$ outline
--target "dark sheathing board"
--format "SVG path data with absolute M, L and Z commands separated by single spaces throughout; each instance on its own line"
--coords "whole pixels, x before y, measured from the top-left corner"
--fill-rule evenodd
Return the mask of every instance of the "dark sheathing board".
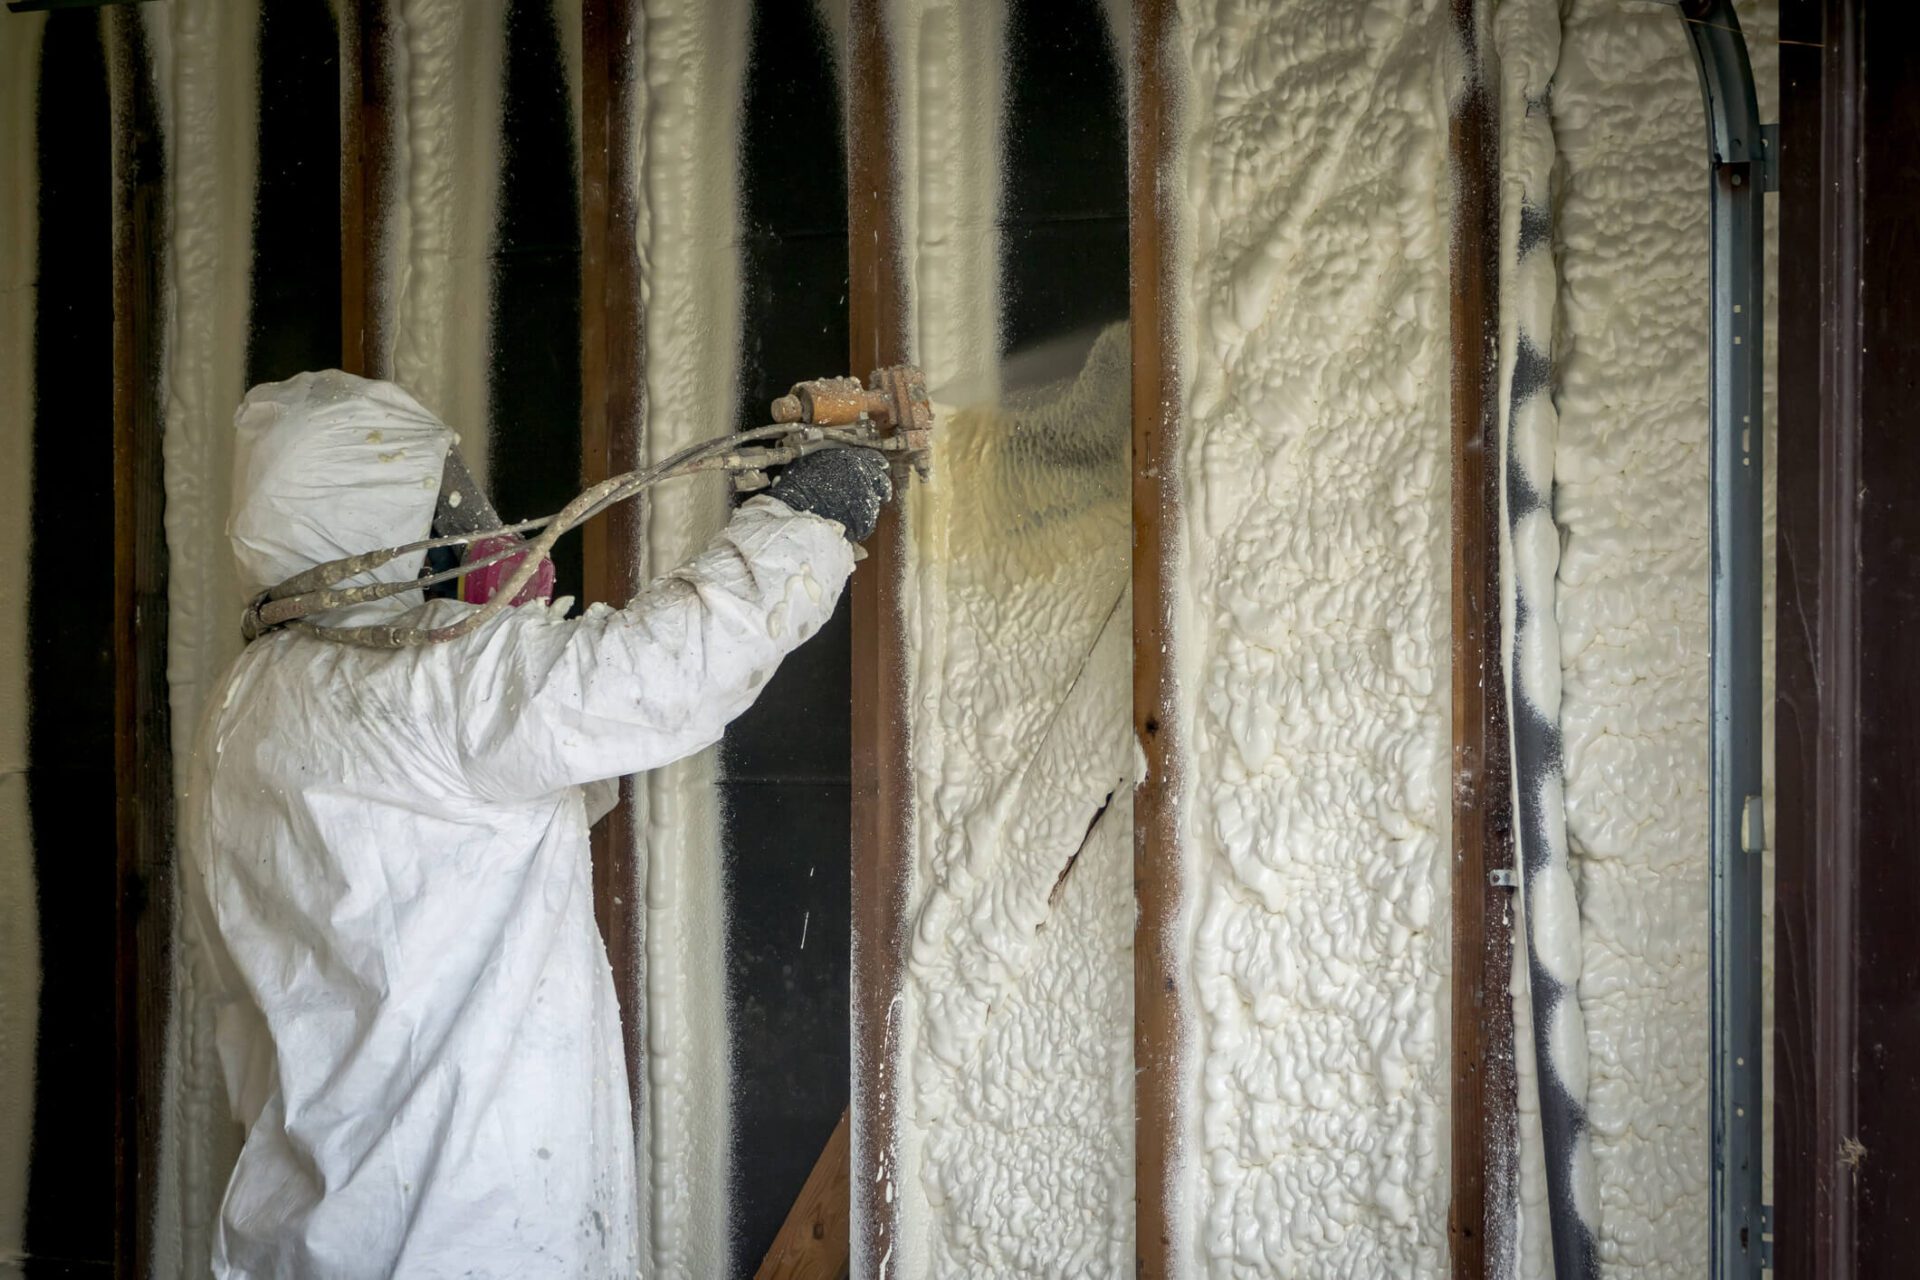
M 553 7 L 547 0 L 514 0 L 506 14 L 502 151 L 493 264 L 493 306 L 489 378 L 492 429 L 488 489 L 502 519 L 509 522 L 557 512 L 581 489 L 580 223 L 578 166 L 571 97 Z M 583 581 L 581 539 L 578 532 L 561 539 L 554 552 L 558 594 L 579 598 Z
M 1005 39 L 1010 67 L 1003 127 L 1005 146 L 1002 205 L 1002 347 L 1008 355 L 1082 329 L 1089 345 L 1098 326 L 1127 317 L 1129 300 L 1126 94 L 1102 5 L 1096 0 L 1012 0 Z
M 340 90 L 337 28 L 326 0 L 277 0 L 260 8 L 258 38 L 258 155 L 247 384 L 283 380 L 301 371 L 337 367 L 341 364 Z
M 785 661 L 758 702 L 729 729 L 724 742 L 722 795 L 728 900 L 727 945 L 733 1075 L 734 1271 L 753 1275 L 849 1099 L 850 636 L 845 598 L 829 624 Z M 843 372 L 848 349 L 846 180 L 833 55 L 810 5 L 786 0 L 757 0 L 742 126 L 743 297 L 740 425 L 764 425 L 769 401 L 800 379 Z
M 40 988 L 33 1131 L 25 1232 L 27 1276 L 109 1275 L 114 1244 L 115 884 L 113 589 L 113 343 L 109 103 L 98 13 L 49 15 L 44 32 L 37 122 L 39 187 L 32 480 L 34 527 L 28 561 L 28 794 L 39 916 Z

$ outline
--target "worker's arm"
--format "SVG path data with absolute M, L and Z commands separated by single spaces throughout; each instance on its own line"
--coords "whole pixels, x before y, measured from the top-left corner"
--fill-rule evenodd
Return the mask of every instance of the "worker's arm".
M 598 608 L 571 622 L 511 619 L 475 634 L 453 677 L 455 748 L 473 785 L 483 794 L 503 798 L 541 795 L 566 786 L 653 769 L 716 743 L 728 723 L 751 705 L 785 655 L 814 634 L 829 619 L 853 566 L 853 549 L 840 524 L 762 496 L 746 503 L 701 554 L 618 610 Z

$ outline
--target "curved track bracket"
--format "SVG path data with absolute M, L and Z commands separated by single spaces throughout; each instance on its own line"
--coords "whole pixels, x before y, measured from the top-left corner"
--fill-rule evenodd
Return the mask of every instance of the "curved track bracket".
M 1687 0 L 1678 7 L 1697 61 L 1705 105 L 1709 153 L 1711 214 L 1710 321 L 1711 617 L 1710 641 L 1711 917 L 1711 1275 L 1717 1280 L 1757 1278 L 1767 1262 L 1766 1219 L 1762 1203 L 1762 849 L 1762 642 L 1764 191 L 1776 187 L 1774 131 L 1760 124 L 1751 65 L 1731 0 Z

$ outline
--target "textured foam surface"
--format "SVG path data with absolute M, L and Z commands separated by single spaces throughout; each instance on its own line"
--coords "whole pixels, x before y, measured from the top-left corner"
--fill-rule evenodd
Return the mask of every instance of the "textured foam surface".
M 165 145 L 168 232 L 163 266 L 167 325 L 163 336 L 165 520 L 169 560 L 168 667 L 176 788 L 183 793 L 207 692 L 241 647 L 237 621 L 244 604 L 225 527 L 228 512 L 234 411 L 244 390 L 250 291 L 250 240 L 254 186 L 256 5 L 177 0 L 143 9 Z M 202 960 L 176 929 L 173 1003 L 169 1030 L 154 1271 L 159 1277 L 207 1275 L 211 1226 L 239 1147 L 214 1049 L 210 1016 L 194 997 L 203 986 Z
M 389 320 L 391 377 L 462 436 L 462 453 L 478 485 L 487 489 L 489 323 L 501 138 L 504 5 L 467 5 L 454 0 L 400 0 L 391 16 L 400 104 L 394 115 L 392 182 L 383 211 L 388 259 L 381 264 L 377 305 Z
M 647 908 L 644 929 L 646 1078 L 639 1117 L 642 1245 L 658 1275 L 726 1275 L 730 1266 L 728 1181 L 732 1087 L 726 1017 L 724 895 L 715 749 L 644 776 L 636 791 L 636 856 Z M 649 6 L 644 32 L 643 83 L 631 106 L 644 151 L 638 205 L 647 287 L 643 298 L 647 397 L 646 450 L 651 459 L 732 429 L 738 364 L 740 271 L 737 232 L 737 116 L 748 49 L 748 7 L 744 1 L 674 0 Z M 666 573 L 700 548 L 728 515 L 724 482 L 707 479 L 661 486 L 652 493 L 645 520 L 642 563 L 648 576 Z M 614 430 L 641 430 L 639 423 L 615 423 Z
M 997 219 L 1003 176 L 999 142 L 1006 17 L 1002 0 L 963 5 L 947 0 L 905 0 L 890 9 L 887 34 L 896 74 L 895 153 L 900 172 L 899 205 L 909 300 L 911 352 L 937 395 L 954 402 L 990 404 L 998 395 L 999 297 L 997 270 L 1001 239 Z M 882 1139 L 893 1163 L 880 1169 L 855 1169 L 852 1182 L 853 1268 L 858 1273 L 891 1266 L 890 1275 L 927 1275 L 944 1208 L 930 1200 L 917 1173 L 921 1130 L 911 1120 L 912 1097 L 904 1084 L 896 1086 L 896 1130 Z M 918 698 L 944 680 L 940 656 L 947 632 L 939 620 L 946 579 L 926 563 L 944 554 L 927 542 L 946 517 L 920 511 L 931 495 L 911 490 L 901 500 L 916 563 L 900 577 L 910 696 Z M 894 1062 L 865 1062 L 856 1030 L 854 1077 L 863 1080 L 882 1073 L 903 1081 L 912 1044 L 923 1038 L 909 989 L 898 1007 L 902 1035 Z M 911 797 L 910 903 L 926 875 L 939 825 L 918 785 Z M 858 1225 L 898 1205 L 899 1236 L 881 1259 L 864 1256 L 866 1233 Z M 911 742 L 916 779 L 938 769 L 943 748 L 914 717 Z M 856 1100 L 852 1121 L 855 1151 L 861 1149 L 868 1118 Z
M 1438 1273 L 1445 1255 L 1448 569 L 1447 214 L 1442 191 L 1450 39 L 1444 11 L 1413 3 L 1219 4 L 1188 16 L 1187 165 L 1192 323 L 1184 481 L 1186 553 L 1178 653 L 1189 760 L 1183 824 L 1195 875 L 1191 978 L 1198 1010 L 1196 1099 L 1199 1150 L 1189 1158 L 1194 1254 L 1210 1275 L 1389 1276 Z
M 1705 258 L 1707 223 L 1698 83 L 1680 24 L 1666 11 L 1594 2 L 1571 6 L 1555 85 L 1554 128 L 1567 169 L 1559 226 L 1563 317 L 1556 513 L 1564 543 L 1559 579 L 1568 832 L 1580 882 L 1584 968 L 1580 989 L 1591 1045 L 1590 1114 L 1599 1185 L 1602 1260 L 1611 1273 L 1693 1277 L 1706 1266 L 1707 1048 L 1707 541 Z
M 1132 1260 L 1131 817 L 1129 514 L 1126 466 L 1129 390 L 1126 328 L 1104 331 L 1077 380 L 942 417 L 933 487 L 914 505 L 914 587 L 923 616 L 910 690 L 919 839 L 903 1019 L 901 1124 L 904 1275 L 1104 1276 L 1125 1273 Z
M 1553 126 L 1565 168 L 1558 239 L 1563 320 L 1556 514 L 1565 547 L 1559 574 L 1569 839 L 1581 890 L 1582 998 L 1591 1053 L 1590 1109 L 1600 1202 L 1601 1256 L 1607 1274 L 1676 1277 L 1702 1274 L 1707 1264 L 1708 1119 L 1707 788 L 1707 181 L 1700 90 L 1683 29 L 1671 11 L 1582 0 L 1569 8 L 1553 100 Z M 1771 13 L 1750 5 L 1742 10 L 1764 103 L 1775 95 Z
M 1549 102 L 1561 38 L 1556 6 L 1520 0 L 1500 6 L 1497 19 L 1502 183 L 1500 274 L 1503 556 L 1502 636 L 1512 740 L 1516 846 L 1523 890 L 1511 900 L 1524 927 L 1516 941 L 1514 990 L 1515 1050 L 1520 1142 L 1518 1227 L 1500 1262 L 1527 1275 L 1558 1273 L 1566 1280 L 1593 1275 L 1597 1267 L 1595 1181 L 1586 1109 L 1589 1054 L 1578 991 L 1582 959 L 1578 903 L 1568 848 L 1562 775 L 1560 638 L 1557 625 L 1555 580 L 1561 546 L 1553 518 L 1554 456 L 1558 432 L 1553 362 L 1558 286 L 1552 240 L 1555 145 Z

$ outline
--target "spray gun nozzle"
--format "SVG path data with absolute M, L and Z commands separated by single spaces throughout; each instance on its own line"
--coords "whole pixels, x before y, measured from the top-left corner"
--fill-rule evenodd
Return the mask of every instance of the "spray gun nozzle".
M 869 438 L 842 443 L 861 443 L 888 453 L 925 480 L 929 474 L 933 424 L 932 411 L 923 373 L 912 365 L 896 365 L 874 371 L 864 385 L 855 377 L 817 379 L 796 384 L 788 394 L 772 401 L 769 414 L 775 424 L 853 429 Z

